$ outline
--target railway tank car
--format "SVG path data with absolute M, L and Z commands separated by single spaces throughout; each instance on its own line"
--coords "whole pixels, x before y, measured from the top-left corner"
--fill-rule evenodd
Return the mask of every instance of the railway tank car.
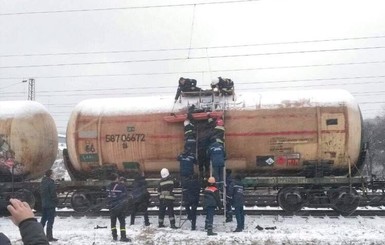
M 11 181 L 12 175 L 15 181 L 36 179 L 42 177 L 45 171 L 51 167 L 56 157 L 58 144 L 57 135 L 57 131 L 55 123 L 52 117 L 42 104 L 32 101 L 4 101 L 0 103 L 0 173 L 2 181 Z
M 27 201 L 33 206 L 38 195 L 38 182 L 32 182 L 43 176 L 46 170 L 51 168 L 55 160 L 57 153 L 58 142 L 56 125 L 52 117 L 43 105 L 34 101 L 1 101 L 0 104 L 0 207 L 5 207 L 6 203 L 10 196 L 15 196 Z
M 69 120 L 67 130 L 67 148 L 64 159 L 71 177 L 76 180 L 98 179 L 105 180 L 111 172 L 117 172 L 129 178 L 136 173 L 142 173 L 148 178 L 159 178 L 159 171 L 165 167 L 178 176 L 179 164 L 176 158 L 184 150 L 184 121 L 191 118 L 196 125 L 197 153 L 201 177 L 208 177 L 210 168 L 202 157 L 208 146 L 203 143 L 211 134 L 210 120 L 223 119 L 225 126 L 226 167 L 244 176 L 244 185 L 255 189 L 261 187 L 276 190 L 276 201 L 282 209 L 291 213 L 299 211 L 303 206 L 330 207 L 342 214 L 349 214 L 357 208 L 361 197 L 356 190 L 367 184 L 360 176 L 354 177 L 363 164 L 365 153 L 362 141 L 362 120 L 359 107 L 351 94 L 344 90 L 314 90 L 232 94 L 226 96 L 211 90 L 183 93 L 175 103 L 173 97 L 158 96 L 129 98 L 95 99 L 82 101 L 74 109 Z M 85 203 L 98 203 L 99 197 L 93 198 L 84 188 L 73 195 L 72 204 L 81 207 Z
M 194 106 L 200 114 L 207 112 L 207 116 L 196 120 L 198 139 L 206 136 L 208 132 L 202 129 L 206 125 L 209 114 L 218 115 L 225 120 L 225 145 L 227 154 L 226 167 L 245 174 L 249 177 L 258 176 L 318 176 L 343 175 L 360 168 L 362 161 L 360 157 L 362 131 L 360 110 L 353 98 L 346 90 L 319 90 L 314 91 L 279 92 L 269 93 L 246 93 L 235 96 L 217 96 L 213 94 L 205 95 L 183 96 L 175 105 L 172 97 L 155 97 L 103 99 L 87 100 L 79 103 L 73 111 L 68 124 L 67 133 L 67 143 L 72 173 L 77 179 L 91 178 L 110 169 L 114 169 L 127 176 L 134 172 L 143 172 L 148 176 L 158 177 L 160 169 L 166 167 L 173 172 L 178 172 L 180 166 L 175 157 L 183 150 L 184 140 L 183 122 L 189 107 Z

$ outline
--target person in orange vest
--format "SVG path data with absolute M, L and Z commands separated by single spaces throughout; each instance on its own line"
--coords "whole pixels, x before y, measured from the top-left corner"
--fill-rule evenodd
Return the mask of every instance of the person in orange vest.
M 207 235 L 209 236 L 216 235 L 218 234 L 213 232 L 213 222 L 215 213 L 215 209 L 218 207 L 220 210 L 224 207 L 223 206 L 220 199 L 219 191 L 215 184 L 215 178 L 211 176 L 208 180 L 208 185 L 205 189 L 203 193 L 204 193 L 204 207 L 206 211 L 205 228 L 206 230 L 207 228 Z

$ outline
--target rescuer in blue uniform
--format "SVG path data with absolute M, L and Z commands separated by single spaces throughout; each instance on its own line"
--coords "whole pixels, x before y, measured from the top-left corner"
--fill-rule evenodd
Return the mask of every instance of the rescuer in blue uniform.
M 128 193 L 127 189 L 125 185 L 119 181 L 119 177 L 117 174 L 113 174 L 114 181 L 107 187 L 107 191 L 108 197 L 107 195 L 108 206 L 110 210 L 111 229 L 112 233 L 113 240 L 117 240 L 118 237 L 116 224 L 118 219 L 120 224 L 120 233 L 121 237 L 120 241 L 126 242 L 130 242 L 132 240 L 126 237 L 126 228 L 125 226 L 126 210 L 128 203 Z
M 218 185 L 221 189 L 223 185 L 223 169 L 225 165 L 225 159 L 226 155 L 223 144 L 220 143 L 216 141 L 210 145 L 209 152 L 211 164 L 212 164 L 213 174 L 214 178 L 221 184 Z
M 233 196 L 234 187 L 234 183 L 232 175 L 232 170 L 230 169 L 226 169 L 226 222 L 232 222 L 233 219 L 232 214 L 233 214 L 232 210 Z
M 240 175 L 236 175 L 234 179 L 233 196 L 233 201 L 234 211 L 237 222 L 237 226 L 236 230 L 233 231 L 235 232 L 240 232 L 244 230 L 244 215 L 245 217 L 244 210 L 244 187 Z
M 164 224 L 164 220 L 165 214 L 167 209 L 170 222 L 170 226 L 173 230 L 178 228 L 175 226 L 174 203 L 175 198 L 174 195 L 173 190 L 175 183 L 171 176 L 170 176 L 169 172 L 167 168 L 163 168 L 160 173 L 162 178 L 161 179 L 158 186 L 159 204 L 159 217 L 158 221 L 159 225 L 157 226 L 160 228 L 165 227 Z
M 213 232 L 213 222 L 216 208 L 222 209 L 224 207 L 223 206 L 220 200 L 219 191 L 215 184 L 215 178 L 211 176 L 208 180 L 208 185 L 205 189 L 203 193 L 204 193 L 204 207 L 206 211 L 205 228 L 206 230 L 207 228 L 207 235 L 211 236 L 212 235 L 216 235 L 218 234 Z
M 52 180 L 53 175 L 53 171 L 50 169 L 45 172 L 45 175 L 42 180 L 40 186 L 41 195 L 42 203 L 42 216 L 40 222 L 44 228 L 47 223 L 46 234 L 48 241 L 56 241 L 59 240 L 53 237 L 53 227 L 56 211 L 56 207 L 58 203 L 58 199 L 56 191 L 56 186 L 53 179 Z
M 215 140 L 223 145 L 224 145 L 225 139 L 225 134 L 224 121 L 220 118 L 216 120 L 216 125 L 213 130 L 212 136 Z
M 133 211 L 132 209 L 130 224 L 134 226 L 135 220 L 135 216 L 138 211 L 142 211 L 144 214 L 144 222 L 145 226 L 149 226 L 150 225 L 148 213 L 148 208 L 150 201 L 150 195 L 147 189 L 147 181 L 146 181 L 144 176 L 143 176 L 139 174 L 135 177 L 133 184 L 132 185 L 132 192 L 131 192 L 133 204 Z
M 199 199 L 200 191 L 201 191 L 199 179 L 197 174 L 193 174 L 186 179 L 184 184 L 183 187 L 183 198 L 184 206 L 186 210 L 187 214 L 187 219 L 191 221 L 191 230 L 195 230 L 196 228 L 197 208 L 199 204 Z
M 191 149 L 187 147 L 187 149 L 182 152 L 177 158 L 177 159 L 180 163 L 180 174 L 182 187 L 183 187 L 185 180 L 190 177 L 194 174 L 194 166 L 197 162 L 197 160 L 195 156 L 190 150 Z

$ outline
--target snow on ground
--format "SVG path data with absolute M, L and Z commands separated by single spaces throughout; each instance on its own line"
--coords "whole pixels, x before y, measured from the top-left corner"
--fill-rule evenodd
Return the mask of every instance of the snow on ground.
M 245 230 L 240 233 L 232 233 L 236 226 L 235 220 L 231 223 L 223 223 L 223 216 L 216 215 L 214 219 L 214 230 L 219 235 L 208 237 L 204 229 L 204 216 L 198 216 L 196 231 L 191 231 L 189 220 L 183 224 L 181 229 L 175 230 L 168 228 L 157 228 L 157 217 L 151 215 L 150 220 L 152 224 L 148 227 L 143 226 L 143 217 L 137 217 L 135 225 L 127 225 L 128 236 L 134 241 L 130 244 L 202 244 L 214 245 L 225 244 L 241 244 L 264 245 L 283 244 L 287 245 L 302 244 L 310 245 L 317 244 L 339 244 L 344 245 L 369 244 L 385 244 L 385 217 L 304 217 L 294 216 L 290 217 L 278 216 L 246 216 Z M 60 240 L 51 244 L 95 245 L 124 244 L 124 243 L 112 241 L 108 217 L 57 217 L 54 226 L 54 236 Z M 8 235 L 14 245 L 22 244 L 18 230 L 8 217 L 0 217 L 0 231 Z M 276 230 L 264 230 L 260 231 L 256 229 L 257 224 L 263 227 L 276 227 Z M 106 226 L 108 228 L 94 229 L 98 226 Z M 180 220 L 177 215 L 177 226 Z M 129 217 L 125 220 L 129 223 Z M 166 215 L 166 226 L 168 220 Z

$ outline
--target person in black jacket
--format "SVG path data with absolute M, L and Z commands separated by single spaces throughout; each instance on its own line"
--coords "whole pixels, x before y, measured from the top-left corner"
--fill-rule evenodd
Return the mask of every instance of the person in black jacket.
M 174 204 L 175 197 L 174 196 L 173 190 L 175 183 L 171 176 L 170 176 L 169 172 L 167 168 L 163 168 L 160 173 L 161 173 L 161 179 L 158 186 L 159 204 L 159 212 L 158 223 L 159 223 L 158 227 L 160 228 L 165 227 L 164 224 L 164 219 L 167 208 L 169 218 L 170 220 L 171 228 L 174 229 L 178 229 L 175 225 Z
M 126 242 L 130 242 L 132 240 L 126 236 L 126 230 L 125 226 L 126 210 L 128 203 L 128 194 L 127 189 L 125 185 L 119 181 L 119 177 L 117 174 L 113 174 L 114 181 L 107 187 L 107 200 L 110 211 L 111 230 L 113 239 L 116 241 L 118 237 L 116 225 L 118 219 L 119 220 L 120 226 L 120 231 L 121 237 L 120 241 Z
M 134 178 L 132 193 L 131 193 L 133 201 L 133 209 L 131 215 L 131 220 L 130 224 L 134 226 L 135 220 L 135 216 L 138 211 L 142 211 L 144 214 L 144 222 L 145 226 L 149 226 L 150 225 L 148 213 L 148 208 L 150 201 L 150 195 L 147 189 L 147 181 L 146 181 L 144 176 L 143 176 L 139 174 Z
M 201 88 L 197 87 L 196 88 L 197 82 L 195 79 L 192 79 L 180 77 L 178 84 L 179 84 L 178 87 L 177 92 L 175 98 L 175 102 L 177 101 L 181 94 L 181 92 L 190 92 L 201 91 Z
M 219 77 L 212 80 L 211 87 L 213 90 L 217 89 L 221 95 L 232 95 L 234 92 L 234 82 L 231 80 L 232 79 Z
M 14 224 L 19 227 L 19 228 L 23 243 L 26 245 L 49 245 L 48 239 L 44 233 L 44 230 L 41 224 L 34 218 L 34 214 L 28 203 L 19 201 L 21 200 L 10 198 L 10 205 L 6 206 L 12 216 L 11 218 Z M 11 245 L 9 240 L 4 234 L 0 236 L 0 245 Z
M 56 208 L 58 201 L 56 190 L 56 186 L 54 181 L 52 177 L 53 177 L 53 171 L 50 169 L 45 172 L 45 175 L 42 180 L 40 186 L 41 195 L 42 203 L 42 216 L 40 222 L 44 228 L 47 223 L 46 234 L 49 241 L 55 241 L 59 240 L 53 237 L 53 226 L 56 212 Z
M 240 232 L 244 230 L 244 188 L 243 184 L 241 180 L 241 176 L 237 174 L 234 178 L 233 195 L 233 201 L 234 211 L 237 222 L 237 226 L 236 230 L 233 231 L 235 232 Z
M 211 176 L 208 180 L 208 185 L 205 189 L 204 192 L 204 207 L 206 211 L 206 214 L 205 227 L 207 230 L 207 235 L 211 236 L 212 235 L 216 235 L 218 234 L 213 232 L 213 222 L 216 208 L 222 209 L 224 207 L 223 206 L 220 200 L 219 190 L 218 189 L 215 185 L 215 178 Z
M 200 186 L 200 182 L 197 174 L 193 174 L 186 179 L 184 184 L 183 187 L 183 198 L 184 206 L 186 210 L 187 214 L 187 219 L 192 221 L 191 222 L 191 230 L 196 230 L 197 208 L 199 204 L 199 197 L 201 189 Z

